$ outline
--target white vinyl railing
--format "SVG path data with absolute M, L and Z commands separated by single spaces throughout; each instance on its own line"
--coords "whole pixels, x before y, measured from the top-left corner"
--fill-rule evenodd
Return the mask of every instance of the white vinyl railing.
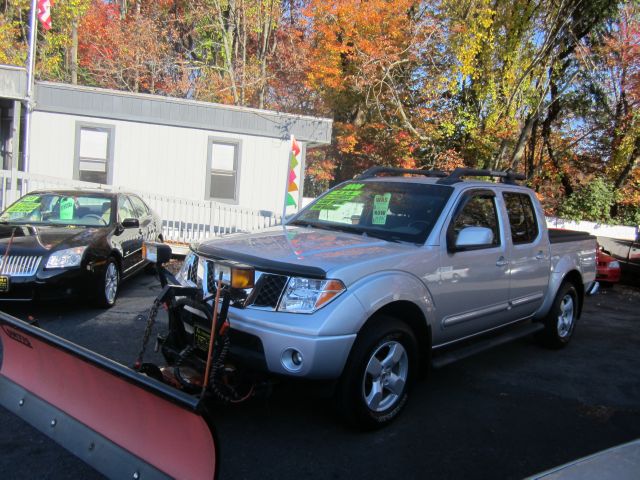
M 21 196 L 34 190 L 91 188 L 112 191 L 132 192 L 138 194 L 163 220 L 162 232 L 164 240 L 187 243 L 199 241 L 209 237 L 222 236 L 230 233 L 259 231 L 281 223 L 281 216 L 265 211 L 258 211 L 213 201 L 185 199 L 136 190 L 120 186 L 106 185 L 34 174 L 18 171 L 0 170 L 0 209 L 2 210 Z

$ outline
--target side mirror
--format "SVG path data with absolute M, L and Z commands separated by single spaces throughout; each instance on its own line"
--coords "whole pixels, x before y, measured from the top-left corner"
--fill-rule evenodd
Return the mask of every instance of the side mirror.
M 480 248 L 484 248 L 492 246 L 494 238 L 493 232 L 491 229 L 484 227 L 464 227 L 458 234 L 455 244 L 455 251 L 459 251 L 470 250 Z
M 125 218 L 121 223 L 122 225 L 125 229 L 130 228 L 139 228 L 139 220 L 134 218 Z
M 157 242 L 143 242 L 143 255 L 145 259 L 149 261 L 158 265 L 162 265 L 166 263 L 170 260 L 172 255 L 172 251 L 170 246 L 166 244 Z

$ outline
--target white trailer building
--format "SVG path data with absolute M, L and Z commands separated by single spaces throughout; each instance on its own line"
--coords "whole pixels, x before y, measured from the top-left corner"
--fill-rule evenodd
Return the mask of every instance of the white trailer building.
M 31 127 L 29 173 L 123 187 L 135 191 L 156 193 L 188 200 L 230 204 L 249 209 L 280 213 L 282 209 L 290 148 L 290 135 L 294 135 L 302 147 L 299 177 L 303 177 L 306 149 L 310 146 L 328 144 L 331 139 L 332 120 L 144 94 L 139 94 L 47 82 L 36 82 Z M 26 91 L 25 71 L 19 68 L 0 66 L 0 150 L 4 170 L 23 170 L 24 162 L 16 155 L 19 145 L 21 123 L 20 118 Z M 302 198 L 303 181 L 299 180 L 299 202 Z

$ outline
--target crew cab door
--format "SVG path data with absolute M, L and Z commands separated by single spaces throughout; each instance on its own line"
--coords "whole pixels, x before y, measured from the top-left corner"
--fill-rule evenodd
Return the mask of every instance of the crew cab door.
M 492 328 L 507 321 L 507 315 L 509 295 L 509 268 L 505 243 L 494 191 L 484 189 L 466 191 L 462 195 L 448 220 L 448 224 L 441 237 L 442 252 L 440 258 L 440 282 L 428 285 L 433 295 L 441 330 L 441 338 L 445 343 Z M 492 233 L 491 241 L 485 244 L 458 250 L 455 246 L 459 233 L 467 227 L 481 227 L 490 229 Z
M 534 204 L 528 192 L 502 192 L 506 216 L 509 224 L 508 242 L 512 244 L 509 258 L 510 268 L 510 301 L 513 319 L 523 318 L 532 315 L 542 304 L 548 287 L 550 272 L 550 247 L 548 235 L 544 234 L 545 230 L 539 227 L 543 217 L 536 215 Z

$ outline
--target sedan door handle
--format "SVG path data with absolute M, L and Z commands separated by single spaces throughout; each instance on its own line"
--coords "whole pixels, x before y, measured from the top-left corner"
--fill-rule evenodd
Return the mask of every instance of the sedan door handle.
M 541 260 L 545 259 L 545 255 L 544 252 L 541 251 L 537 253 L 535 257 L 537 260 Z
M 504 267 L 504 266 L 508 265 L 508 261 L 503 257 L 501 257 L 497 260 L 496 265 L 496 266 L 500 267 Z

